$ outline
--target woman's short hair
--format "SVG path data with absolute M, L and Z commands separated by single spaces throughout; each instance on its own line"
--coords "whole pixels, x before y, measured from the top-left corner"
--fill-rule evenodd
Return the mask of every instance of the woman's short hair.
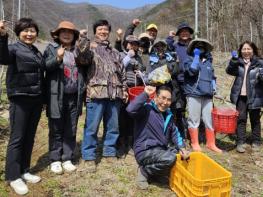
M 256 45 L 254 45 L 256 44 L 250 41 L 247 40 L 245 41 L 244 42 L 240 44 L 238 51 L 238 56 L 241 57 L 242 57 L 242 53 L 241 52 L 244 45 L 247 44 L 252 48 L 253 52 L 254 55 L 258 57 L 259 55 L 258 49 Z
M 101 19 L 103 20 L 100 20 L 96 21 L 93 25 L 93 31 L 95 35 L 96 33 L 96 31 L 97 27 L 102 26 L 107 26 L 109 30 L 110 33 L 111 29 L 111 26 L 107 20 Z
M 31 27 L 35 28 L 35 29 L 37 33 L 38 36 L 39 30 L 37 23 L 32 19 L 30 18 L 21 18 L 21 19 L 17 21 L 14 28 L 14 31 L 18 37 L 21 31 L 22 32 L 24 29 L 29 28 L 33 28 Z

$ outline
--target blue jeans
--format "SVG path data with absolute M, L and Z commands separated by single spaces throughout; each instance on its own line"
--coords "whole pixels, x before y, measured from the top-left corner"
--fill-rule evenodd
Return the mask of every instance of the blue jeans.
M 98 99 L 93 99 L 91 102 L 87 102 L 86 107 L 86 121 L 84 131 L 82 146 L 82 158 L 85 160 L 96 160 L 96 149 L 98 144 L 98 140 L 97 135 L 100 123 L 103 117 L 104 119 L 104 128 L 105 136 L 103 144 L 103 151 L 102 155 L 106 157 L 112 157 L 116 156 L 116 142 L 119 136 L 119 127 L 118 118 L 121 104 L 121 100 Z

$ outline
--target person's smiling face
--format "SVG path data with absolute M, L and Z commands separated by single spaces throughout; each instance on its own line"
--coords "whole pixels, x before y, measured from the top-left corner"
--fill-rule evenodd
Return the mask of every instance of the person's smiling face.
M 19 40 L 24 43 L 28 45 L 32 45 L 36 40 L 37 36 L 37 32 L 35 28 L 33 27 L 28 27 L 30 28 L 25 28 L 24 30 L 20 32 L 19 36 Z
M 102 41 L 104 41 L 108 40 L 110 31 L 109 32 L 109 27 L 105 25 L 103 26 L 99 26 L 96 28 L 95 37 L 98 39 Z

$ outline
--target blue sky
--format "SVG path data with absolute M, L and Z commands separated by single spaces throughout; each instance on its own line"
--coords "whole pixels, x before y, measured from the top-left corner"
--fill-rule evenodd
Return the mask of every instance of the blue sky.
M 128 9 L 130 9 L 143 6 L 147 4 L 157 4 L 162 2 L 165 0 L 63 0 L 63 1 L 72 3 L 87 2 L 93 4 L 105 4 L 110 5 L 116 7 Z

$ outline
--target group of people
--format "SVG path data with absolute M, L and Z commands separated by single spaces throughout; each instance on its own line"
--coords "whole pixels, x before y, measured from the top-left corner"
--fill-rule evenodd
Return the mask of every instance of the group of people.
M 71 21 L 61 21 L 51 33 L 54 42 L 48 44 L 43 54 L 33 45 L 37 38 L 39 31 L 38 25 L 30 18 L 21 18 L 16 24 L 14 30 L 18 38 L 17 42 L 9 45 L 5 22 L 0 20 L 0 63 L 8 66 L 6 77 L 7 93 L 10 104 L 10 137 L 7 149 L 6 161 L 5 178 L 16 193 L 22 195 L 28 193 L 26 182 L 37 183 L 41 178 L 30 173 L 30 163 L 35 134 L 44 104 L 46 104 L 46 113 L 48 118 L 49 134 L 49 147 L 50 171 L 56 174 L 60 174 L 77 170 L 77 166 L 73 164 L 78 120 L 82 112 L 84 102 L 86 107 L 86 116 L 81 147 L 82 161 L 78 167 L 78 171 L 95 172 L 97 164 L 98 130 L 102 120 L 104 129 L 102 156 L 104 161 L 112 163 L 120 153 L 127 154 L 131 146 L 138 165 L 137 185 L 142 189 L 146 189 L 150 179 L 161 176 L 168 178 L 170 170 L 176 161 L 176 153 L 180 153 L 183 159 L 189 159 L 189 153 L 186 149 L 185 139 L 190 136 L 192 151 L 202 151 L 198 139 L 198 130 L 201 120 L 205 123 L 206 143 L 207 148 L 218 153 L 223 153 L 215 144 L 215 133 L 213 129 L 211 114 L 213 103 L 212 99 L 217 90 L 211 52 L 213 48 L 212 44 L 206 39 L 192 39 L 193 29 L 185 22 L 179 24 L 176 32 L 170 31 L 166 40 L 158 40 L 158 26 L 152 23 L 148 25 L 145 32 L 137 36 L 133 33 L 140 23 L 140 19 L 134 19 L 122 37 L 122 30 L 117 30 L 117 38 L 114 48 L 109 41 L 111 26 L 107 20 L 98 20 L 93 25 L 94 40 L 89 41 L 84 30 L 79 31 Z M 247 113 L 250 117 L 252 130 L 252 150 L 259 150 L 261 143 L 260 109 L 263 104 L 263 91 L 261 87 L 263 80 L 263 62 L 254 43 L 245 40 L 240 46 L 238 52 L 232 51 L 232 57 L 226 70 L 228 74 L 235 76 L 235 81 L 231 90 L 231 101 L 236 105 L 239 112 L 237 132 L 237 152 L 245 152 Z M 163 83 L 152 83 L 150 78 L 156 70 L 165 65 L 170 78 Z M 129 101 L 128 89 L 139 85 L 145 85 L 144 92 L 134 99 Z M 151 95 L 155 95 L 153 99 L 149 101 Z M 189 115 L 186 120 L 186 109 Z M 174 39 L 177 35 L 178 41 Z

